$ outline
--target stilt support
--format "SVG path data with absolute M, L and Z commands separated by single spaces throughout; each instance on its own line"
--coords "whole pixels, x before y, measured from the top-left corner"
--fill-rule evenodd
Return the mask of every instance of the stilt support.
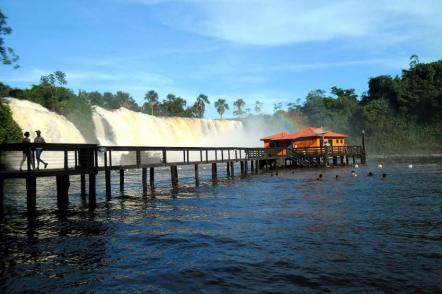
M 212 163 L 212 179 L 216 179 L 217 177 L 217 165 L 216 163 Z
M 232 162 L 234 161 L 230 162 L 230 169 L 231 177 L 234 177 L 234 162 Z
M 89 176 L 89 210 L 91 211 L 95 210 L 96 206 L 96 173 L 90 173 Z
M 154 175 L 155 177 L 154 169 L 152 166 L 150 169 L 150 185 L 152 189 L 154 186 Z
M 57 205 L 59 209 L 59 210 L 63 211 L 67 210 L 69 203 L 69 198 L 68 194 L 70 183 L 69 176 L 67 175 L 58 175 L 60 176 L 56 176 L 56 180 L 57 198 Z
M 171 181 L 173 186 L 179 185 L 178 184 L 178 175 L 177 166 L 173 166 L 169 167 L 171 168 Z
M 0 220 L 2 220 L 4 216 L 4 178 L 0 177 Z
M 195 175 L 195 185 L 198 186 L 199 184 L 199 165 L 197 164 L 194 165 Z
M 142 184 L 143 194 L 144 196 L 147 192 L 147 168 L 142 168 Z
M 108 200 L 110 200 L 112 196 L 111 195 L 111 170 L 105 170 L 105 180 L 106 198 Z
M 120 191 L 123 192 L 124 190 L 124 170 L 122 169 L 120 169 Z
M 81 174 L 80 177 L 81 193 L 81 198 L 82 200 L 86 200 L 86 183 L 85 174 Z
M 28 176 L 26 179 L 27 200 L 27 213 L 30 215 L 34 215 L 36 211 L 36 177 L 32 176 Z

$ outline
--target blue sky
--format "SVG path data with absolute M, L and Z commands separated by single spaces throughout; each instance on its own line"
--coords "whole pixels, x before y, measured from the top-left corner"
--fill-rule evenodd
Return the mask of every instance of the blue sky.
M 213 100 L 224 97 L 230 104 L 238 98 L 243 98 L 252 110 L 256 99 L 264 103 L 264 112 L 271 113 L 275 102 L 292 103 L 298 98 L 303 99 L 310 90 L 321 89 L 328 91 L 334 85 L 345 88 L 355 88 L 358 94 L 366 91 L 368 78 L 382 74 L 396 75 L 408 66 L 410 55 L 417 54 L 422 62 L 442 59 L 442 1 L 380 1 L 356 1 L 236 0 L 207 1 L 197 0 L 55 0 L 3 0 L 0 6 L 14 32 L 5 38 L 6 44 L 14 48 L 20 59 L 20 68 L 16 70 L 5 66 L 0 67 L 0 80 L 12 86 L 27 87 L 38 82 L 41 75 L 58 70 L 66 72 L 69 87 L 75 90 L 127 91 L 141 104 L 146 91 L 155 89 L 163 99 L 169 92 L 181 96 L 191 104 L 200 93 L 207 94 L 212 102 L 208 107 L 206 117 L 213 118 L 218 117 L 213 106 Z M 231 116 L 230 110 L 225 116 Z

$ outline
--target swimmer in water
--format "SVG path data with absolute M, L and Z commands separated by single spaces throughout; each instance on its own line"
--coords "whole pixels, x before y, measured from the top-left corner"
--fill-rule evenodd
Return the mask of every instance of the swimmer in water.
M 353 177 L 357 177 L 357 175 L 355 171 L 353 169 L 351 173 Z
M 337 181 L 339 179 L 339 175 L 336 175 L 335 178 Z
M 321 174 L 320 173 L 317 179 L 319 181 L 323 179 L 323 175 Z
M 373 173 L 371 171 L 366 175 L 369 176 L 373 176 Z
M 385 180 L 387 179 L 387 174 L 385 173 L 382 174 L 382 179 Z

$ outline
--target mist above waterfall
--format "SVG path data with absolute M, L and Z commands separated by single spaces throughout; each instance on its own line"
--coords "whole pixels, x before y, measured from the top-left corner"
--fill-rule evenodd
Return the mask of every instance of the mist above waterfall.
M 116 110 L 109 110 L 96 106 L 92 106 L 92 120 L 93 124 L 89 127 L 94 130 L 96 139 L 93 143 L 97 142 L 101 145 L 107 145 L 160 146 L 212 146 L 227 147 L 231 146 L 244 147 L 258 147 L 262 146 L 259 139 L 270 133 L 285 130 L 293 130 L 293 125 L 277 119 L 262 119 L 226 120 L 220 120 L 174 117 L 158 117 L 139 112 L 132 111 L 122 107 Z M 63 116 L 50 111 L 38 104 L 29 101 L 6 97 L 5 101 L 10 106 L 14 119 L 23 130 L 33 131 L 40 129 L 47 142 L 56 143 L 83 143 L 87 141 L 75 125 L 79 123 L 68 120 Z

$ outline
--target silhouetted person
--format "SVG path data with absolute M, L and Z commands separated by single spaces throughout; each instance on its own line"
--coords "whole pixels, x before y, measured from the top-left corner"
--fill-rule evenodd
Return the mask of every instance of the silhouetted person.
M 385 173 L 382 174 L 382 178 L 383 180 L 387 179 L 387 174 Z
M 27 147 L 23 149 L 23 156 L 22 160 L 20 164 L 20 172 L 22 169 L 22 167 L 25 161 L 28 160 L 33 168 L 34 168 L 34 163 L 31 157 L 31 151 L 29 147 Z M 22 140 L 22 143 L 27 144 L 31 143 L 30 137 L 30 133 L 26 131 Z
M 339 175 L 336 175 L 335 178 L 337 181 L 339 179 Z
M 43 151 L 43 148 L 39 147 L 41 148 L 36 148 L 37 170 L 38 168 L 39 170 L 39 164 L 40 162 L 44 164 L 44 168 L 46 168 L 48 164 L 41 159 L 41 155 Z M 41 135 L 41 131 L 39 130 L 36 131 L 37 136 L 34 140 L 34 143 L 38 143 L 42 144 L 46 143 L 44 139 Z
M 371 171 L 366 175 L 369 176 L 373 176 L 373 173 Z
M 320 173 L 317 179 L 319 181 L 323 179 L 323 175 L 321 174 Z

